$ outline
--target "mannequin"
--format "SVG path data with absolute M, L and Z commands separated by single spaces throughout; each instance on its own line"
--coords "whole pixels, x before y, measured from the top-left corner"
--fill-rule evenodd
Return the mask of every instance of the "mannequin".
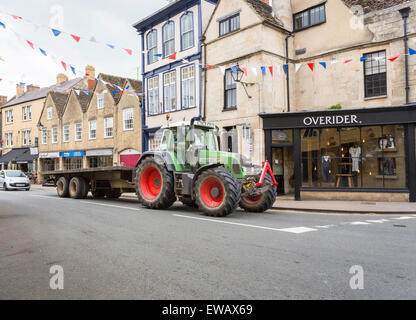
M 331 157 L 328 155 L 326 155 L 322 157 L 322 165 L 323 177 L 323 181 L 325 181 L 326 182 L 331 180 L 331 173 L 330 175 L 331 167 Z
M 352 160 L 352 172 L 359 172 L 359 165 L 361 154 L 361 148 L 356 144 L 348 150 L 351 156 Z

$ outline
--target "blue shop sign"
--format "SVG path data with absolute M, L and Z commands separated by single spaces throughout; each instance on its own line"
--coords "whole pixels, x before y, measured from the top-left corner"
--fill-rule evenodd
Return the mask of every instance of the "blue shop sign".
M 84 155 L 84 151 L 76 151 L 74 152 L 62 152 L 61 154 L 62 158 L 66 158 L 79 157 L 83 157 Z

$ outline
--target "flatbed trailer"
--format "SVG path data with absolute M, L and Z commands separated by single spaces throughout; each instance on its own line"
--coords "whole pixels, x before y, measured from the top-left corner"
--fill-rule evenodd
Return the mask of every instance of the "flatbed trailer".
M 135 178 L 136 168 L 132 167 L 105 167 L 101 168 L 92 168 L 49 171 L 39 172 L 44 177 L 48 176 L 51 181 L 52 179 L 60 197 L 70 197 L 76 199 L 85 199 L 90 191 L 94 198 L 101 198 L 105 197 L 110 198 L 118 198 L 124 193 L 135 193 Z

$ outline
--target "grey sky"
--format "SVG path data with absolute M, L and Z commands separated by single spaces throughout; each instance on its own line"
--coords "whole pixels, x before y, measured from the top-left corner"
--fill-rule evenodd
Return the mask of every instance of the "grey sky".
M 6 61 L 0 61 L 0 95 L 6 95 L 10 98 L 15 95 L 15 83 L 21 81 L 27 84 L 36 84 L 44 87 L 55 83 L 57 73 L 66 73 L 60 64 L 55 64 L 50 57 L 44 57 L 37 48 L 38 46 L 45 50 L 49 55 L 53 54 L 67 63 L 81 69 L 90 64 L 96 68 L 97 75 L 100 72 L 134 78 L 137 78 L 140 52 L 140 37 L 131 25 L 167 4 L 167 0 L 119 0 L 115 1 L 105 0 L 72 0 L 68 1 L 58 0 L 0 0 L 0 10 L 9 13 L 20 16 L 39 25 L 63 24 L 62 30 L 85 38 L 78 43 L 67 34 L 62 34 L 56 39 L 49 28 L 41 28 L 36 31 L 32 25 L 22 21 L 18 21 L 7 15 L 0 13 L 0 21 L 8 26 L 6 30 L 0 27 L 0 57 Z M 102 44 L 94 43 L 87 41 L 93 35 L 98 41 L 115 45 L 119 48 L 111 49 Z M 19 41 L 10 31 L 10 27 L 25 37 Z M 134 50 L 132 57 L 120 48 L 127 48 Z M 25 40 L 35 43 L 35 50 L 31 49 Z M 72 72 L 68 69 L 67 75 L 71 78 L 75 77 Z M 62 11 L 63 20 L 59 18 Z M 12 79 L 13 84 L 9 83 Z

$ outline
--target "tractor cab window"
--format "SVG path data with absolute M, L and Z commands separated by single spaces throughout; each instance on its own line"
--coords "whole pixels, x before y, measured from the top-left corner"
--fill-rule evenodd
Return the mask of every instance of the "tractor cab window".
M 160 150 L 165 151 L 172 151 L 175 149 L 175 145 L 177 144 L 176 138 L 177 140 L 177 135 L 176 133 L 177 129 L 175 128 L 170 128 L 172 129 L 168 129 L 164 130 L 163 135 L 161 141 Z

